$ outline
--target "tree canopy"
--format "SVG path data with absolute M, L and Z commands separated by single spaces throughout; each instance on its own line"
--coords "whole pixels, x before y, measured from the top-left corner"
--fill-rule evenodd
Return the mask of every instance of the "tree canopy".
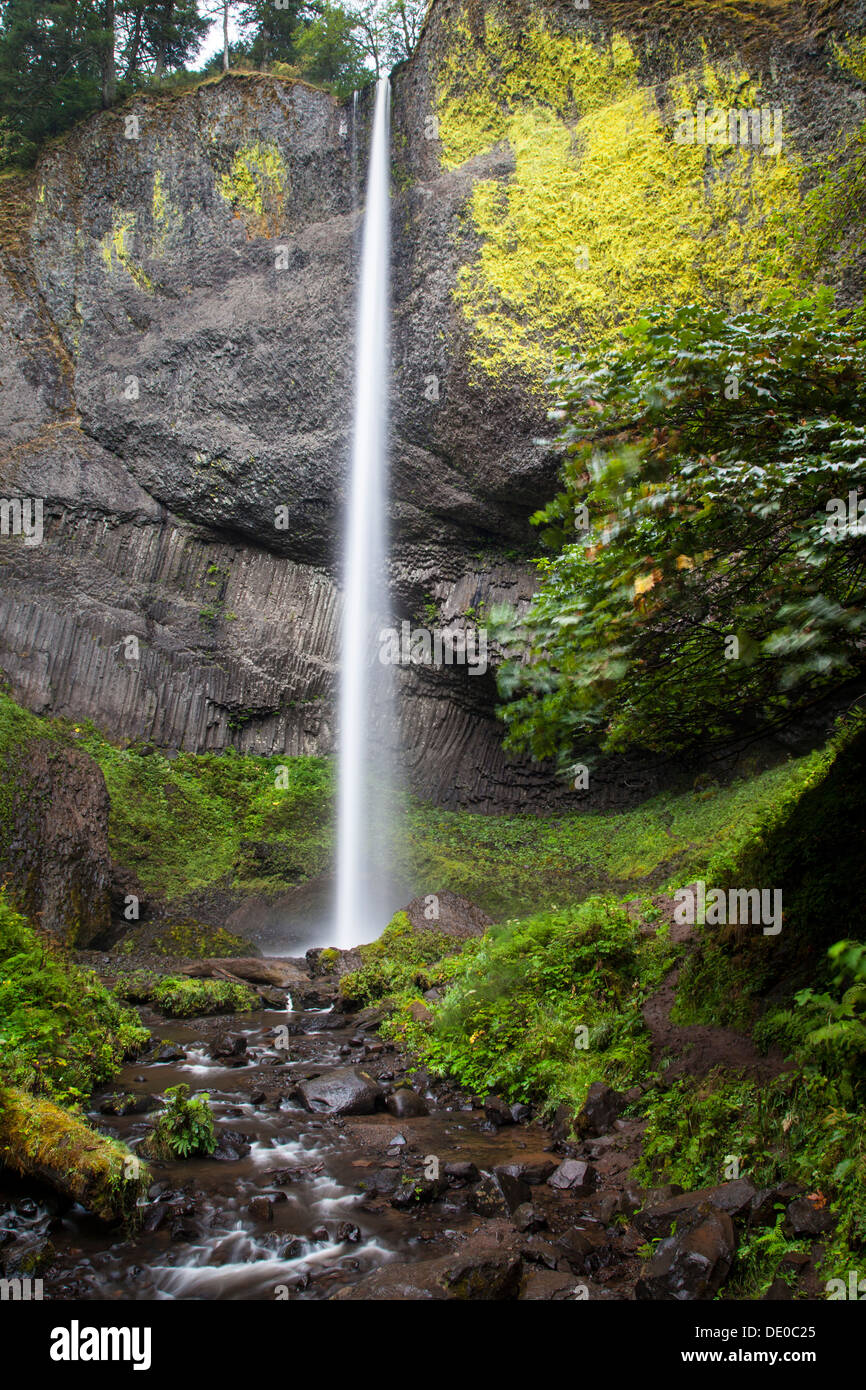
M 557 380 L 563 491 L 533 518 L 552 554 L 538 562 L 540 586 L 526 616 L 496 614 L 511 657 L 498 672 L 509 747 L 568 763 L 582 745 L 594 740 L 610 751 L 633 745 L 666 752 L 700 747 L 784 720 L 864 669 L 864 600 L 866 593 L 866 502 L 862 482 L 866 448 L 866 381 L 862 317 L 846 316 L 822 298 L 781 300 L 762 313 L 727 314 L 702 307 L 656 308 L 591 355 L 564 355 Z
M 201 68 L 204 72 L 240 65 L 266 71 L 280 65 L 344 98 L 411 54 L 419 36 L 427 0 L 250 0 L 55 0 L 0 0 L 0 164 L 28 164 L 34 160 L 42 143 L 80 119 L 139 88 L 194 73 L 202 43 L 213 25 L 237 24 L 240 37 L 222 48 Z

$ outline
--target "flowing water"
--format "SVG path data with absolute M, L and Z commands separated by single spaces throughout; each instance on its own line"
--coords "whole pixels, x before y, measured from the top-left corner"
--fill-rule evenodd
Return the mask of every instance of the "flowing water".
M 392 761 L 390 743 L 395 723 L 389 670 L 378 661 L 378 633 L 388 608 L 386 580 L 387 544 L 390 222 L 390 82 L 384 78 L 378 86 L 369 165 L 358 310 L 353 448 L 345 531 L 344 586 L 339 710 L 338 833 L 336 940 L 331 943 L 345 950 L 379 935 L 395 904 L 388 904 L 387 875 L 378 867 L 387 862 L 389 784 Z
M 153 1098 L 179 1082 L 208 1093 L 221 1144 L 214 1158 L 150 1162 L 155 1182 L 138 1232 L 110 1228 L 31 1182 L 19 1183 L 5 1171 L 0 1182 L 0 1235 L 7 1225 L 19 1241 L 50 1242 L 54 1257 L 46 1273 L 46 1295 L 53 1299 L 320 1300 L 390 1260 L 414 1262 L 451 1251 L 456 1230 L 475 1220 L 460 1189 L 448 1194 L 433 1208 L 395 1210 L 389 1199 L 405 1172 L 429 1153 L 473 1162 L 482 1170 L 513 1157 L 514 1146 L 529 1147 L 529 1130 L 487 1133 L 483 1115 L 451 1095 L 445 1102 L 427 1090 L 430 1116 L 405 1122 L 384 1113 L 343 1120 L 309 1113 L 297 1100 L 294 1087 L 305 1077 L 358 1064 L 380 1074 L 400 1069 L 399 1059 L 367 1029 L 358 1030 L 358 1022 L 320 1007 L 291 1011 L 169 1022 L 145 1013 L 157 1043 L 170 1040 L 174 1054 L 167 1060 L 141 1058 L 129 1063 L 111 1085 L 94 1097 L 90 1119 L 137 1151 L 160 1109 Z M 100 1101 L 111 1092 L 134 1096 L 153 1107 L 147 1113 L 108 1118 L 100 1112 Z M 226 1032 L 246 1039 L 244 1056 L 232 1061 L 212 1057 L 212 1042 Z M 287 1051 L 279 1034 L 286 1024 L 292 1029 Z

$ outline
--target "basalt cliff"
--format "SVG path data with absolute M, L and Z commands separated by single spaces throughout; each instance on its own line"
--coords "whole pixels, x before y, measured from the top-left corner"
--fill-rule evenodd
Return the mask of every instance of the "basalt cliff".
M 371 107 L 268 74 L 234 75 L 170 96 L 143 96 L 90 120 L 49 148 L 30 178 L 7 179 L 2 191 L 0 494 L 44 500 L 43 543 L 0 538 L 0 666 L 16 699 L 34 710 L 94 721 L 111 736 L 200 751 L 234 746 L 245 752 L 328 753 L 333 749 L 342 515 L 347 483 L 359 227 Z M 393 74 L 394 357 L 390 623 L 476 623 L 491 603 L 529 598 L 536 541 L 527 519 L 556 489 L 557 458 L 547 436 L 548 376 L 558 345 L 594 341 L 652 301 L 749 303 L 803 279 L 790 232 L 803 187 L 815 186 L 822 159 L 863 120 L 866 83 L 849 36 L 866 28 L 861 0 L 621 2 L 434 0 L 416 57 Z M 493 677 L 458 668 L 401 670 L 405 757 L 416 787 L 442 802 L 487 808 L 547 804 L 559 794 L 548 771 L 509 759 L 501 750 Z M 678 113 L 702 108 L 763 112 L 777 121 L 778 150 L 760 137 L 744 148 L 678 140 Z M 652 788 L 659 768 L 607 766 L 592 793 L 604 805 Z M 856 258 L 837 255 L 810 273 L 852 295 L 862 279 Z

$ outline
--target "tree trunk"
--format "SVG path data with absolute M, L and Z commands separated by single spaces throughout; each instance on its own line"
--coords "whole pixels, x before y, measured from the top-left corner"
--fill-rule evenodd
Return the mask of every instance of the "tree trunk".
M 136 12 L 133 33 L 131 37 L 129 53 L 126 70 L 126 78 L 129 79 L 136 71 L 141 40 L 143 17 L 143 9 L 139 8 Z
M 223 9 L 223 73 L 229 72 L 229 0 L 224 0 Z
M 114 103 L 116 96 L 115 35 L 115 0 L 104 0 L 103 19 L 104 38 L 101 64 L 102 70 L 102 103 L 105 108 L 111 107 Z

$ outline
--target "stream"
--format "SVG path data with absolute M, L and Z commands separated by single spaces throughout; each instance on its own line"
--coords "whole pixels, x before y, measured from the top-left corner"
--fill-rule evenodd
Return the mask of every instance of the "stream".
M 141 1228 L 131 1236 L 107 1228 L 77 1205 L 64 1211 L 50 1195 L 33 1197 L 33 1185 L 0 1195 L 12 1224 L 50 1242 L 54 1258 L 45 1268 L 45 1285 L 52 1298 L 148 1300 L 322 1300 L 389 1262 L 411 1263 L 448 1254 L 480 1221 L 473 1195 L 480 1176 L 517 1159 L 536 1183 L 555 1168 L 548 1131 L 530 1122 L 498 1129 L 470 1098 L 421 1077 L 414 1080 L 428 1113 L 398 1118 L 386 1112 L 347 1116 L 310 1113 L 296 1094 L 297 1083 L 350 1066 L 371 1074 L 387 1094 L 404 1078 L 407 1062 L 372 1032 L 373 1024 L 320 1008 L 169 1021 L 143 1010 L 154 1044 L 91 1100 L 90 1119 L 135 1151 L 151 1127 L 158 1104 L 152 1099 L 180 1082 L 209 1095 L 220 1146 L 211 1158 L 167 1162 L 148 1160 L 154 1178 Z M 395 1195 L 410 1181 L 457 1164 L 423 1199 L 394 1204 Z M 148 1112 L 108 1116 L 100 1107 L 117 1093 L 138 1097 Z M 238 1056 L 212 1057 L 215 1045 Z M 277 1050 L 290 1032 L 288 1055 Z

